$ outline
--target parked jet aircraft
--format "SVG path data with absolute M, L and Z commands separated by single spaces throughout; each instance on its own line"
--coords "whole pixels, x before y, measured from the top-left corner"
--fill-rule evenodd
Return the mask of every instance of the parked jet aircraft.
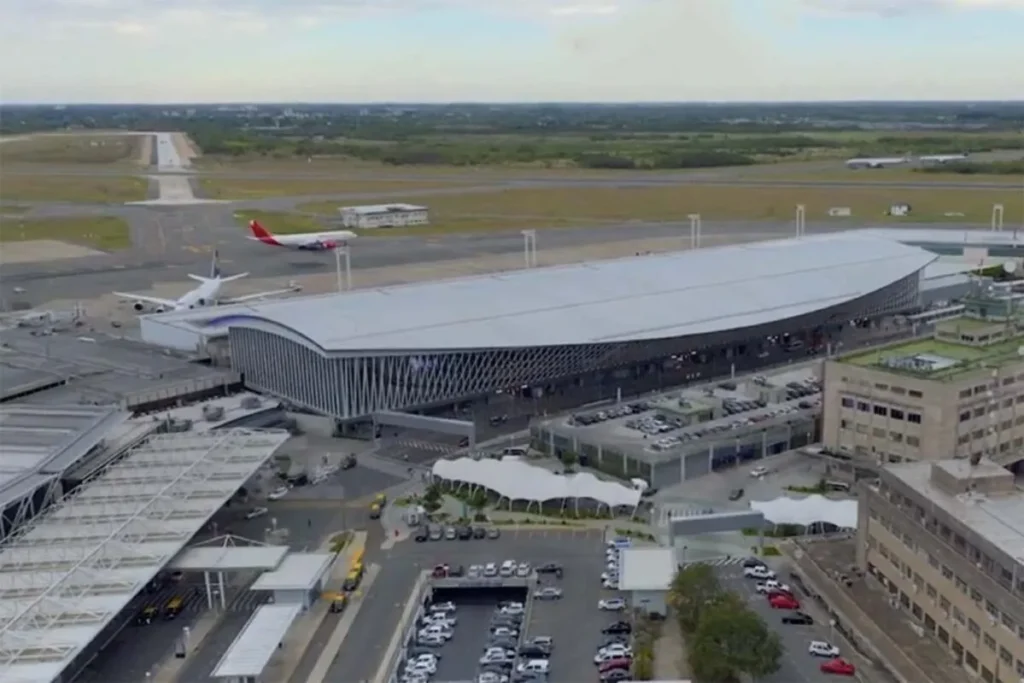
M 307 233 L 287 235 L 275 235 L 266 230 L 258 221 L 252 220 L 248 225 L 253 234 L 249 239 L 261 242 L 266 245 L 301 250 L 318 251 L 335 249 L 344 246 L 348 241 L 357 237 L 356 233 L 347 230 L 331 231 L 319 233 Z
M 968 154 L 939 154 L 937 155 L 927 155 L 919 157 L 919 161 L 929 163 L 936 163 L 941 164 L 958 161 L 963 161 L 968 158 Z
M 148 309 L 159 312 L 186 310 L 222 304 L 241 303 L 248 301 L 258 300 L 301 290 L 299 286 L 231 298 L 221 298 L 219 294 L 223 284 L 244 278 L 249 273 L 243 273 L 225 277 L 221 275 L 218 263 L 218 254 L 215 250 L 213 257 L 210 276 L 206 277 L 191 274 L 187 276 L 199 282 L 198 286 L 177 299 L 171 300 L 134 293 L 114 292 L 115 295 L 133 301 L 134 311 L 142 312 Z

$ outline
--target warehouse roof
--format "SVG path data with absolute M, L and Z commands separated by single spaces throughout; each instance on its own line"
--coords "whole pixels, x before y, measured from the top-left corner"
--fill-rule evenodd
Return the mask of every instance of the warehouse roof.
M 93 480 L 82 485 L 65 500 L 20 529 L 0 547 L 0 681 L 43 683 L 59 679 L 67 666 L 91 643 L 204 524 L 209 520 L 288 438 L 288 433 L 233 430 L 203 434 L 174 434 L 154 437 Z
M 286 336 L 328 352 L 418 351 L 606 343 L 696 335 L 757 325 L 807 314 L 860 298 L 924 268 L 937 257 L 921 249 L 878 238 L 826 235 L 509 272 L 443 281 L 223 307 L 205 318 L 207 325 L 255 327 Z

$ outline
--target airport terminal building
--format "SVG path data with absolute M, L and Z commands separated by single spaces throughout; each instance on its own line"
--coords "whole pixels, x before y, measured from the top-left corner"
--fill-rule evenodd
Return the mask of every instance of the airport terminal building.
M 435 282 L 223 307 L 203 313 L 202 325 L 229 331 L 231 362 L 247 386 L 344 421 L 366 420 L 378 411 L 420 409 L 473 400 L 499 392 L 526 391 L 536 395 L 616 386 L 624 392 L 651 388 L 760 367 L 771 362 L 773 355 L 800 354 L 833 342 L 853 321 L 884 317 L 919 306 L 922 270 L 937 257 L 922 249 L 871 236 L 829 235 L 517 271 Z

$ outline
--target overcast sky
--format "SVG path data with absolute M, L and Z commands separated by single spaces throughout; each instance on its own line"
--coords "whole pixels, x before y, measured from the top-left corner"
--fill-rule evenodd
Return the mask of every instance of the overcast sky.
M 863 99 L 1024 99 L 1024 0 L 0 0 L 0 100 L 7 102 L 216 102 L 301 101 L 314 102 L 840 100 Z

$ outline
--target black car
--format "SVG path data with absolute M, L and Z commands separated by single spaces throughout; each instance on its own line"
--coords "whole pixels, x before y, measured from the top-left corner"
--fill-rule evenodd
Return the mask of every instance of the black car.
M 599 680 L 603 683 L 615 683 L 628 680 L 632 677 L 629 670 L 622 668 L 613 668 L 600 674 Z
M 516 639 L 506 638 L 490 638 L 487 645 L 489 647 L 500 647 L 509 650 L 515 650 L 517 643 Z
M 801 625 L 812 625 L 814 622 L 813 618 L 808 614 L 801 612 L 792 612 L 782 618 L 782 623 L 786 624 Z
M 734 501 L 741 499 L 745 494 L 745 490 L 742 488 L 737 488 L 730 491 L 729 496 L 729 500 Z
M 424 646 L 412 645 L 407 651 L 407 658 L 411 659 L 424 654 L 429 654 L 437 658 L 442 657 L 437 648 L 432 648 Z
M 603 629 L 602 628 L 602 633 L 607 634 L 629 634 L 633 631 L 630 622 L 620 621 L 611 624 Z
M 469 527 L 459 527 L 457 530 L 457 536 L 459 540 L 470 540 L 472 537 L 472 529 Z
M 475 539 L 485 539 L 487 534 L 486 529 L 482 527 L 472 527 L 472 537 Z
M 355 456 L 349 455 L 342 460 L 341 465 L 341 469 L 346 470 L 354 468 L 357 464 Z
M 449 566 L 447 574 L 450 577 L 463 577 L 465 574 L 465 567 L 462 565 L 452 565 L 454 566 Z
M 552 562 L 540 565 L 535 568 L 535 571 L 539 574 L 552 574 L 561 579 L 563 575 L 563 568 L 560 564 Z
M 522 657 L 528 657 L 532 659 L 548 659 L 551 655 L 550 649 L 541 647 L 537 645 L 519 647 L 519 655 Z
M 743 560 L 742 566 L 745 568 L 752 568 L 762 566 L 766 566 L 764 562 L 757 558 L 752 557 L 748 557 Z
M 429 533 L 426 528 L 420 527 L 417 531 L 414 537 L 415 542 L 426 542 L 429 538 Z

